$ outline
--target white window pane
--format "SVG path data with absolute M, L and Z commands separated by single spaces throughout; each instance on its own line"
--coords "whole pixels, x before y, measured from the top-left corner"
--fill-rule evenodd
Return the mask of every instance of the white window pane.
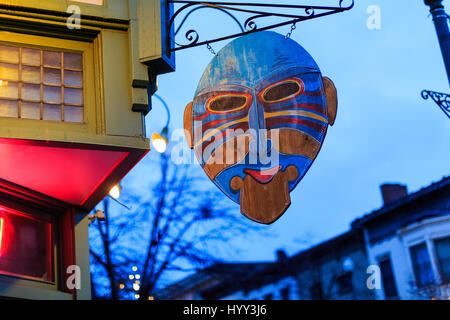
M 7 85 L 4 85 L 0 86 L 0 98 L 7 98 L 14 99 L 18 99 L 18 84 L 9 82 Z
M 60 85 L 61 83 L 61 70 L 57 69 L 44 68 L 44 83 L 47 84 L 51 84 Z
M 68 52 L 64 53 L 64 68 L 66 68 L 82 70 L 82 54 L 66 53 Z
M 47 103 L 61 103 L 61 87 L 45 86 L 44 87 L 44 102 Z
M 18 102 L 16 101 L 0 100 L 0 117 L 12 117 L 17 118 L 18 114 Z
M 40 101 L 40 85 L 24 84 L 23 83 L 21 95 L 23 100 L 34 101 Z
M 0 48 L 0 61 L 13 63 L 18 64 L 19 62 L 19 48 L 17 47 L 9 46 L 5 46 L 1 45 Z
M 57 105 L 47 105 L 45 104 L 43 108 L 43 120 L 61 121 L 61 106 Z
M 41 50 L 37 49 L 23 48 L 22 51 L 22 63 L 25 64 L 37 66 L 41 65 Z
M 26 82 L 35 83 L 40 83 L 40 67 L 24 66 L 23 65 L 22 72 L 22 81 Z
M 64 91 L 64 103 L 69 104 L 79 105 L 83 105 L 83 90 L 81 89 L 65 88 Z
M 64 106 L 64 121 L 68 122 L 83 123 L 83 108 L 81 107 Z
M 82 72 L 75 71 L 71 71 L 65 70 L 64 73 L 64 84 L 69 86 L 73 86 L 82 87 L 83 83 L 83 76 Z
M 18 65 L 2 63 L 0 63 L 0 80 L 7 80 L 18 81 L 19 74 L 18 69 Z
M 58 67 L 59 69 L 61 66 L 61 54 L 60 52 L 48 51 L 44 51 L 43 54 L 44 62 L 44 66 Z
M 23 102 L 21 108 L 21 118 L 28 119 L 32 119 L 39 120 L 40 118 L 40 104 L 38 103 L 29 103 Z

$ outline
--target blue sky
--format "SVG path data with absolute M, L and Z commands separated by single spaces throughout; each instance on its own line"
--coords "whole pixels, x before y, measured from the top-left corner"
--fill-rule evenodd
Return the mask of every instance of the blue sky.
M 330 128 L 321 152 L 305 177 L 291 194 L 292 204 L 282 218 L 266 229 L 271 237 L 243 237 L 232 242 L 238 253 L 225 257 L 230 260 L 273 260 L 275 249 L 284 248 L 291 255 L 304 248 L 306 242 L 313 244 L 346 231 L 352 220 L 383 206 L 379 187 L 382 183 L 395 182 L 406 184 L 409 192 L 414 192 L 450 174 L 450 121 L 433 102 L 423 100 L 420 95 L 423 88 L 449 93 L 448 83 L 435 31 L 428 9 L 421 0 L 356 0 L 355 8 L 348 12 L 299 23 L 292 37 L 314 57 L 324 75 L 332 78 L 338 90 L 339 108 L 335 126 Z M 204 70 L 213 57 L 205 46 L 177 52 L 177 71 L 158 78 L 158 93 L 167 103 L 171 111 L 171 129 L 182 128 L 184 107 L 192 98 Z M 220 14 L 206 10 L 193 16 L 188 25 L 212 35 L 223 35 L 236 26 Z M 156 156 L 153 150 L 125 179 L 124 185 L 131 185 L 135 188 L 152 178 L 151 163 Z M 166 114 L 161 104 L 155 98 L 153 110 L 147 118 L 147 133 L 160 132 L 166 121 Z M 371 4 L 381 8 L 381 30 L 369 30 L 365 24 L 369 16 L 366 11 Z M 285 35 L 291 27 L 285 26 L 274 30 Z M 218 52 L 227 42 L 212 44 Z M 450 1 L 444 1 L 444 5 L 450 10 Z M 203 172 L 205 184 L 211 183 Z M 193 165 L 191 170 L 202 170 L 197 166 Z M 286 0 L 279 3 L 296 3 Z M 259 0 L 263 3 L 277 2 Z

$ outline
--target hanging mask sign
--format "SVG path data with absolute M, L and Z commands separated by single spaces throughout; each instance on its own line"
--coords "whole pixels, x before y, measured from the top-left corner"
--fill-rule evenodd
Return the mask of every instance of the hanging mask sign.
M 207 67 L 198 86 L 194 99 L 185 109 L 184 122 L 188 143 L 194 150 L 198 160 L 207 175 L 219 189 L 240 206 L 241 213 L 250 219 L 268 225 L 280 218 L 290 205 L 290 193 L 305 175 L 319 152 L 329 125 L 333 125 L 337 110 L 337 96 L 335 87 L 330 79 L 323 77 L 314 59 L 298 43 L 275 32 L 258 32 L 238 38 L 223 48 Z

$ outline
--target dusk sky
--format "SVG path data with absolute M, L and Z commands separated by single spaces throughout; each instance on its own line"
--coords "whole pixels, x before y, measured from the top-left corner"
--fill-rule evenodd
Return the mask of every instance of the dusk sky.
M 303 179 L 291 194 L 291 206 L 283 216 L 271 226 L 265 227 L 270 237 L 242 237 L 232 242 L 232 246 L 241 251 L 223 258 L 232 261 L 274 260 L 275 249 L 284 248 L 290 256 L 305 248 L 305 241 L 312 245 L 346 231 L 353 220 L 383 206 L 379 185 L 389 182 L 406 184 L 409 192 L 414 192 L 450 174 L 450 121 L 434 102 L 421 99 L 421 90 L 426 89 L 449 93 L 448 81 L 431 17 L 422 0 L 356 0 L 355 7 L 347 12 L 299 23 L 292 37 L 314 57 L 324 76 L 330 77 L 337 87 L 339 103 L 336 124 L 330 128 L 319 156 Z M 166 101 L 171 111 L 171 130 L 182 128 L 184 108 L 192 99 L 203 72 L 214 56 L 204 46 L 177 52 L 177 71 L 158 78 L 158 94 Z M 238 31 L 237 26 L 221 13 L 206 9 L 193 15 L 186 28 L 193 28 L 206 36 L 223 36 L 229 30 Z M 151 170 L 157 155 L 153 150 L 127 177 L 123 184 L 131 192 L 154 178 Z M 153 98 L 153 109 L 147 118 L 147 135 L 160 131 L 166 122 L 166 112 L 157 100 Z M 381 9 L 381 30 L 369 30 L 366 24 L 369 17 L 367 7 L 375 5 Z M 197 164 L 191 164 L 192 170 L 203 176 L 205 184 L 212 184 Z M 291 26 L 285 26 L 274 30 L 285 35 Z M 218 51 L 229 42 L 212 44 L 214 50 Z M 182 43 L 184 35 L 180 32 L 177 41 Z M 450 1 L 444 1 L 447 11 L 450 10 Z M 236 216 L 240 215 L 239 206 L 235 204 Z M 285 0 L 279 3 L 305 3 Z M 261 3 L 277 2 L 260 0 Z

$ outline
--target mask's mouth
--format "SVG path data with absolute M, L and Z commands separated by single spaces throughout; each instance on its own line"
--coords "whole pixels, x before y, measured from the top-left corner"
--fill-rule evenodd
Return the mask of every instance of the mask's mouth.
M 275 167 L 267 169 L 254 170 L 250 169 L 244 169 L 244 172 L 252 177 L 257 181 L 264 184 L 270 182 L 276 174 L 280 171 L 281 167 L 281 165 Z

